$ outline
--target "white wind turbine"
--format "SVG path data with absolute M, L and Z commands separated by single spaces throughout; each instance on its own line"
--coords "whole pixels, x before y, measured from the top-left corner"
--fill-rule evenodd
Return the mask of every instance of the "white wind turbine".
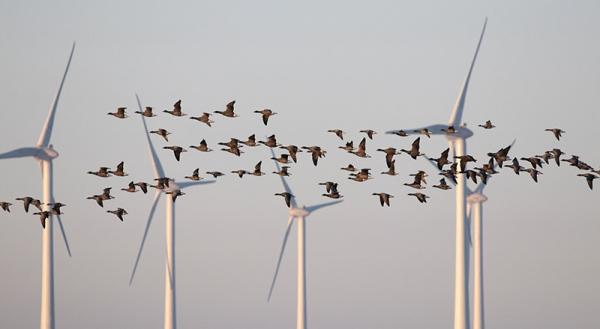
M 40 162 L 42 174 L 43 196 L 44 210 L 49 211 L 48 203 L 54 203 L 53 188 L 53 170 L 52 161 L 60 155 L 54 150 L 53 146 L 50 142 L 54 120 L 60 96 L 69 68 L 73 55 L 75 47 L 75 43 L 73 43 L 68 62 L 59 87 L 38 140 L 36 146 L 19 148 L 2 154 L 0 154 L 0 159 L 5 159 L 27 157 L 32 157 Z M 54 256 L 53 233 L 53 221 L 50 216 L 46 221 L 46 225 L 42 235 L 42 281 L 40 327 L 42 329 L 53 329 L 55 325 L 54 284 Z M 61 219 L 60 215 L 56 215 L 69 256 L 71 256 L 71 252 Z
M 166 258 L 165 281 L 164 323 L 164 329 L 176 329 L 176 290 L 175 245 L 175 205 L 172 197 L 167 196 L 165 199 L 166 218 L 165 222 L 166 226 L 165 232 L 166 236 Z M 155 211 L 161 194 L 169 192 L 174 192 L 189 187 L 199 185 L 214 183 L 214 180 L 206 181 L 176 182 L 170 178 L 168 186 L 162 190 L 157 189 L 154 198 L 149 214 L 143 236 L 134 265 L 130 279 L 130 285 L 132 284 L 141 256 L 153 217 Z M 163 168 L 157 155 L 150 137 L 144 116 L 141 115 L 145 134 L 147 139 L 150 157 L 153 165 L 153 169 L 155 178 L 166 177 Z M 143 112 L 140 100 L 136 93 L 136 97 L 139 109 Z
M 339 200 L 322 203 L 315 205 L 298 207 L 295 197 L 292 197 L 290 201 L 289 217 L 274 275 L 270 288 L 268 298 L 269 302 L 276 282 L 289 234 L 295 219 L 297 223 L 297 308 L 296 329 L 307 329 L 307 315 L 306 310 L 307 306 L 306 295 L 306 257 L 305 253 L 306 233 L 305 235 L 306 227 L 305 218 L 317 210 L 326 207 L 342 202 L 344 200 Z M 285 191 L 293 195 L 292 190 L 283 176 L 280 176 Z M 280 165 L 275 161 L 277 171 L 280 171 Z M 272 157 L 275 157 L 275 154 L 271 148 Z
M 468 287 L 468 256 L 469 252 L 466 243 L 466 233 L 467 233 L 465 208 L 466 208 L 466 175 L 458 173 L 457 178 L 457 182 L 455 190 L 456 196 L 456 216 L 455 259 L 454 324 L 454 329 L 469 329 Z M 434 135 L 445 135 L 447 139 L 454 156 L 461 156 L 466 154 L 466 139 L 472 136 L 473 132 L 465 126 L 461 125 L 464 106 L 471 75 L 480 47 L 485 31 L 487 23 L 486 17 L 481 33 L 470 67 L 457 99 L 453 107 L 450 119 L 448 125 L 438 124 L 425 127 Z M 454 127 L 456 132 L 450 135 L 444 131 L 450 126 Z M 406 133 L 412 134 L 418 129 L 405 130 Z M 387 134 L 392 134 L 397 131 L 388 131 Z

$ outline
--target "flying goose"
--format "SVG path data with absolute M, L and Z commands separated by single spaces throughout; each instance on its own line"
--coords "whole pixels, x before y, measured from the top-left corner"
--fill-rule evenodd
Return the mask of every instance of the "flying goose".
M 560 140 L 560 137 L 562 137 L 562 134 L 566 133 L 566 132 L 559 128 L 552 128 L 550 129 L 545 129 L 545 131 L 548 131 L 553 133 L 557 140 Z
M 265 126 L 267 126 L 268 121 L 271 115 L 272 116 L 278 114 L 270 109 L 264 109 L 259 111 L 257 110 L 253 112 L 256 113 L 263 115 L 262 116 L 262 120 Z
M 541 169 L 542 167 L 542 163 L 541 159 L 535 157 L 531 157 L 527 158 L 523 157 L 519 159 L 522 160 L 529 162 L 533 168 L 534 169 L 535 169 L 539 166 Z
M 344 197 L 338 192 L 337 188 L 338 184 L 336 183 L 334 183 L 331 187 L 328 193 L 322 194 L 324 196 L 334 199 L 338 199 Z
M 230 141 L 228 142 L 219 142 L 218 145 L 221 145 L 226 146 L 230 148 L 238 148 L 240 147 L 239 144 L 240 141 L 236 138 L 230 138 Z
M 344 132 L 342 130 L 338 129 L 329 129 L 331 130 L 327 130 L 327 132 L 333 133 L 342 140 L 344 140 L 343 136 Z
M 215 179 L 221 176 L 225 176 L 224 175 L 222 172 L 216 171 L 207 171 L 206 174 L 212 175 Z
M 235 155 L 239 157 L 243 152 L 237 147 L 230 147 L 228 148 L 222 148 L 221 150 Z
M 452 188 L 447 184 L 445 179 L 443 177 L 441 180 L 440 178 L 440 183 L 437 185 L 432 185 L 432 187 L 437 188 L 443 190 L 447 190 Z
M 162 137 L 168 142 L 168 135 L 172 134 L 165 129 L 161 128 L 159 128 L 159 129 L 151 131 L 149 133 L 156 134 Z
M 181 116 L 185 116 L 188 114 L 183 113 L 181 107 L 181 100 L 178 100 L 173 106 L 173 111 L 165 110 L 162 112 L 168 113 L 174 116 L 181 117 Z
M 243 178 L 244 175 L 248 173 L 246 170 L 240 169 L 238 170 L 232 171 L 230 172 L 236 174 L 241 178 Z
M 386 164 L 388 168 L 390 167 L 394 156 L 400 154 L 396 149 L 392 147 L 389 147 L 385 149 L 377 149 L 377 151 L 384 152 L 386 155 L 385 160 L 386 158 Z
M 179 146 L 166 146 L 162 148 L 172 150 L 177 161 L 180 161 L 180 156 L 182 152 L 187 152 L 187 150 Z
M 443 170 L 443 166 L 450 163 L 448 160 L 448 158 L 449 148 L 448 148 L 442 152 L 439 158 L 429 158 L 430 161 L 434 161 L 437 165 L 437 167 L 439 170 Z
M 449 179 L 455 184 L 457 184 L 456 173 L 455 173 L 451 170 L 444 170 L 438 174 L 441 175 Z
M 271 148 L 282 146 L 281 145 L 277 143 L 276 136 L 273 134 L 267 138 L 267 141 L 260 141 L 258 142 Z
M 394 197 L 393 196 L 389 194 L 381 192 L 382 193 L 372 193 L 372 195 L 375 195 L 379 197 L 379 200 L 382 207 L 384 207 L 384 205 L 388 205 L 386 206 L 390 207 L 390 205 L 389 199 Z
M 422 193 L 418 192 L 419 193 L 408 193 L 408 195 L 413 196 L 415 196 L 420 203 L 425 203 L 428 201 L 425 199 L 430 198 L 430 197 Z
M 257 146 L 255 135 L 254 133 L 253 135 L 249 136 L 247 140 L 245 141 L 238 141 L 241 143 L 249 147 L 253 147 Z
M 143 192 L 145 195 L 147 192 L 147 188 L 148 184 L 144 182 L 138 182 L 133 185 L 135 185 L 139 187 L 140 187 L 140 188 Z
M 124 172 L 124 162 L 122 161 L 117 165 L 117 169 L 114 171 L 108 171 L 109 173 L 115 175 L 113 176 L 125 177 L 123 176 L 128 176 L 128 174 Z
M 421 128 L 423 129 L 414 130 L 413 132 L 421 134 L 427 136 L 429 138 L 431 138 L 430 131 L 426 128 Z
M 0 202 L 0 206 L 2 209 L 3 210 L 7 212 L 10 212 L 10 208 L 9 208 L 12 204 L 13 203 L 5 202 Z
M 88 197 L 85 199 L 95 200 L 100 207 L 103 207 L 103 201 L 105 200 L 103 196 L 104 195 L 94 195 L 90 197 Z
M 238 117 L 238 116 L 234 111 L 235 100 L 233 101 L 232 101 L 226 105 L 226 110 L 224 111 L 214 111 L 214 113 L 217 113 L 227 117 L 233 118 L 234 117 Z
M 359 182 L 362 182 L 372 179 L 369 168 L 363 168 L 357 173 L 351 173 L 349 179 Z
M 402 137 L 406 137 L 409 135 L 403 130 L 399 130 L 397 131 L 393 131 L 392 134 Z
M 52 203 L 47 203 L 48 206 L 50 206 L 50 212 L 55 215 L 59 215 L 62 214 L 61 209 L 63 207 L 68 206 L 65 204 L 63 204 L 59 202 L 56 202 Z
M 27 196 L 26 197 L 18 198 L 16 198 L 16 200 L 21 201 L 23 201 L 25 212 L 27 212 L 28 214 L 30 204 L 35 200 L 31 197 Z
M 325 186 L 326 192 L 331 192 L 332 187 L 337 183 L 329 181 L 328 181 L 326 182 L 322 182 L 318 183 L 318 185 L 323 186 Z
M 121 188 L 122 191 L 131 192 L 129 193 L 134 193 L 138 191 L 136 187 L 136 185 L 133 181 L 129 182 L 129 183 L 127 188 Z
M 254 171 L 249 173 L 250 175 L 257 176 L 261 176 L 265 174 L 266 173 L 261 172 L 261 169 L 262 161 L 259 161 L 255 166 L 255 167 Z
M 291 202 L 291 198 L 295 197 L 294 196 L 288 192 L 283 192 L 281 193 L 276 193 L 273 195 L 280 196 L 284 197 L 285 201 L 286 204 L 289 209 Z
M 318 146 L 313 146 L 307 147 L 309 146 L 303 146 L 302 149 L 305 149 L 309 151 L 312 155 L 312 159 L 314 166 L 317 166 L 318 160 L 320 158 L 325 157 L 325 156 L 327 152 L 320 147 Z
M 204 113 L 201 116 L 197 117 L 191 116 L 190 119 L 196 120 L 203 123 L 207 124 L 209 127 L 213 127 L 210 125 L 215 122 L 209 119 L 211 118 L 209 118 L 211 114 L 206 112 L 202 112 Z
M 356 155 L 363 158 L 370 158 L 371 156 L 366 153 L 366 138 L 363 138 L 359 144 L 358 149 L 355 151 L 348 151 L 348 152 Z
M 278 175 L 281 176 L 290 176 L 289 172 L 288 174 L 288 169 L 291 167 L 286 166 L 282 166 L 280 170 L 281 171 L 274 171 L 273 173 Z
M 442 128 L 441 131 L 449 135 L 457 133 L 456 132 L 456 130 L 454 126 L 451 125 L 446 128 Z
M 102 178 L 110 177 L 111 175 L 109 172 L 110 168 L 108 167 L 100 167 L 98 171 L 94 172 L 95 171 L 89 171 L 86 173 L 90 174 L 95 175 L 99 177 L 104 177 Z
M 289 155 L 287 154 L 281 154 L 279 158 L 275 157 L 272 157 L 271 159 L 283 164 L 288 164 L 289 162 L 289 158 L 288 160 Z
M 43 228 L 45 229 L 46 225 L 46 221 L 52 214 L 48 211 L 39 211 L 41 212 L 36 212 L 32 214 L 35 215 L 39 215 L 40 221 Z
M 118 107 L 116 112 L 109 112 L 108 115 L 111 115 L 117 118 L 122 119 L 126 118 L 128 117 L 125 110 L 126 110 L 126 107 Z
M 538 181 L 538 175 L 540 175 L 543 173 L 533 168 L 528 168 L 524 170 L 522 170 L 528 172 L 532 178 L 537 184 Z
M 339 146 L 338 148 L 342 149 L 349 152 L 354 150 L 353 141 L 348 141 L 350 142 L 346 142 L 345 146 Z
M 294 162 L 295 164 L 297 161 L 297 154 L 298 152 L 302 152 L 297 146 L 293 145 L 289 145 L 285 146 L 280 146 L 281 149 L 286 149 L 289 153 L 290 156 Z
M 423 175 L 416 174 L 412 183 L 404 183 L 405 186 L 408 186 L 418 190 L 422 189 L 426 189 L 421 184 L 423 177 Z
M 378 133 L 370 129 L 366 129 L 368 130 L 360 130 L 361 133 L 366 133 L 369 138 L 370 139 L 372 140 L 373 139 L 373 135 Z
M 192 180 L 197 181 L 203 178 L 199 176 L 199 168 L 196 168 L 191 176 L 185 176 L 184 178 Z
M 424 155 L 419 152 L 420 144 L 420 137 L 419 137 L 413 141 L 410 151 L 403 149 L 401 149 L 401 152 L 404 152 L 410 155 L 412 157 L 411 158 L 415 159 L 419 156 Z
M 123 215 L 124 215 L 128 214 L 126 210 L 122 208 L 118 208 L 115 210 L 107 210 L 107 213 L 111 213 L 115 215 L 123 222 Z
M 357 171 L 356 167 L 354 165 L 350 164 L 349 163 L 347 167 L 340 168 L 341 170 L 350 171 L 348 172 L 353 172 Z
M 504 162 L 510 160 L 508 154 L 512 146 L 513 145 L 510 145 L 506 147 L 501 149 L 494 153 L 490 152 L 491 153 L 487 153 L 488 156 L 494 159 L 501 169 L 502 167 Z
M 397 160 L 392 160 L 388 169 L 389 170 L 385 172 L 381 172 L 381 174 L 384 174 L 392 176 L 398 175 L 397 174 L 395 170 L 395 161 Z
M 213 150 L 209 148 L 208 149 L 207 142 L 203 138 L 199 144 L 200 145 L 195 146 L 193 145 L 189 147 L 197 150 L 201 152 L 210 152 Z
M 139 111 L 135 111 L 135 113 L 143 115 L 145 117 L 154 117 L 157 115 L 153 114 L 153 108 L 147 106 L 143 112 Z
M 466 166 L 468 162 L 476 162 L 476 159 L 470 155 L 463 155 L 461 156 L 454 156 L 454 159 L 459 159 L 460 167 L 460 171 L 463 172 L 465 171 Z
M 599 177 L 591 173 L 587 173 L 583 174 L 577 174 L 577 176 L 585 177 L 587 182 L 590 189 L 591 191 L 593 188 L 593 180 L 599 178 Z
M 550 152 L 552 153 L 553 157 L 554 158 L 557 165 L 558 166 L 560 166 L 560 156 L 564 154 L 560 149 L 556 148 L 555 148 L 551 151 Z
M 175 189 L 177 190 L 171 191 L 166 192 L 166 194 L 170 194 L 172 198 L 172 201 L 175 202 L 178 196 L 182 196 L 186 194 L 179 189 Z
M 496 126 L 492 124 L 491 120 L 487 120 L 484 125 L 478 125 L 478 126 L 483 128 L 486 129 L 491 129 L 496 127 Z
M 547 164 L 549 164 L 549 160 L 553 158 L 554 156 L 552 152 L 550 151 L 546 151 L 541 155 L 535 155 L 535 157 L 540 159 L 544 161 Z

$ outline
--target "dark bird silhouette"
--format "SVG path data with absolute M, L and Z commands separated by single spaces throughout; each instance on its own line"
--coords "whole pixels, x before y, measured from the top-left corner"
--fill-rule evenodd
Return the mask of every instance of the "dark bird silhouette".
M 109 173 L 115 175 L 113 176 L 125 177 L 123 176 L 128 176 L 128 174 L 124 172 L 124 162 L 122 161 L 117 165 L 117 169 L 114 171 L 108 171 Z
M 343 136 L 344 132 L 342 130 L 338 129 L 331 129 L 326 132 L 328 132 L 333 133 L 342 140 L 344 140 Z
M 324 196 L 334 199 L 338 199 L 343 197 L 339 192 L 337 188 L 338 186 L 337 182 L 336 184 L 335 182 L 330 188 L 328 193 L 322 194 Z
M 273 195 L 277 196 L 281 196 L 284 197 L 285 202 L 288 208 L 290 207 L 291 202 L 291 198 L 294 198 L 294 196 L 288 192 L 284 192 L 280 193 L 276 193 Z
M 288 169 L 291 167 L 286 166 L 282 166 L 280 170 L 278 171 L 274 171 L 273 173 L 278 175 L 281 176 L 290 176 Z
M 439 170 L 443 170 L 444 165 L 449 164 L 452 162 L 448 161 L 449 148 L 448 148 L 442 152 L 439 158 L 429 158 L 429 160 L 433 161 L 436 163 L 437 167 Z
M 565 131 L 559 128 L 552 128 L 550 129 L 545 129 L 545 131 L 547 131 L 552 132 L 557 140 L 561 140 L 560 139 L 562 136 L 562 134 L 566 133 Z
M 463 172 L 465 171 L 467 163 L 470 162 L 476 162 L 476 159 L 470 155 L 464 155 L 460 156 L 454 156 L 454 159 L 459 159 L 460 171 Z
M 366 138 L 363 138 L 359 144 L 358 149 L 355 151 L 348 151 L 348 152 L 356 155 L 363 158 L 370 158 L 371 156 L 366 153 Z
M 253 135 L 249 136 L 247 140 L 245 141 L 239 141 L 239 143 L 241 143 L 249 147 L 253 147 L 257 146 L 255 135 L 254 133 Z
M 318 159 L 324 157 L 327 152 L 320 147 L 318 146 L 313 146 L 307 147 L 309 146 L 303 146 L 302 149 L 306 149 L 307 150 L 311 153 L 314 166 L 317 166 L 318 162 Z
M 233 101 L 232 101 L 226 105 L 226 110 L 224 111 L 214 111 L 214 113 L 217 113 L 227 117 L 233 118 L 234 117 L 238 117 L 238 116 L 234 111 L 235 100 Z
M 133 193 L 138 191 L 136 187 L 136 185 L 132 180 L 128 185 L 128 187 L 126 188 L 121 188 L 121 190 L 128 192 Z
M 527 158 L 523 157 L 519 159 L 522 160 L 529 162 L 533 168 L 534 169 L 538 168 L 536 167 L 542 168 L 542 160 L 538 158 L 534 157 L 531 157 Z
M 449 135 L 455 134 L 456 132 L 456 130 L 454 126 L 451 125 L 446 128 L 442 128 L 441 131 Z
M 411 156 L 411 158 L 415 159 L 419 156 L 424 155 L 419 152 L 420 144 L 420 137 L 419 137 L 413 141 L 410 152 L 409 150 L 401 149 L 401 152 L 404 152 Z
M 555 164 L 556 162 L 557 166 L 560 166 L 560 157 L 564 154 L 560 149 L 556 148 L 555 148 L 551 151 L 550 152 L 552 153 L 554 160 L 555 158 Z
M 145 107 L 145 110 L 143 112 L 139 111 L 135 111 L 135 113 L 143 115 L 145 117 L 154 117 L 157 115 L 153 114 L 153 108 L 151 107 Z
M 162 137 L 168 142 L 168 135 L 172 134 L 165 129 L 161 128 L 159 128 L 159 129 L 151 131 L 149 133 L 156 134 Z
M 100 207 L 103 207 L 103 201 L 105 200 L 103 196 L 104 195 L 94 195 L 90 197 L 88 197 L 85 199 L 95 200 Z
M 455 173 L 451 170 L 444 170 L 440 172 L 439 175 L 441 175 L 452 181 L 455 184 L 457 184 L 456 173 Z
M 123 215 L 124 215 L 128 214 L 126 210 L 122 208 L 118 208 L 115 210 L 107 210 L 107 213 L 110 213 L 116 215 L 123 223 Z
M 389 170 L 385 172 L 381 172 L 381 174 L 384 174 L 392 176 L 398 175 L 397 174 L 395 170 L 395 161 L 397 160 L 392 160 L 388 169 Z
M 528 168 L 524 170 L 522 170 L 528 172 L 532 178 L 537 184 L 538 181 L 538 175 L 540 175 L 543 173 L 533 168 Z
M 452 188 L 448 185 L 447 184 L 444 178 L 442 178 L 441 180 L 440 178 L 440 183 L 437 185 L 432 185 L 432 187 L 437 188 L 443 190 L 448 190 Z
M 583 174 L 578 174 L 577 176 L 585 177 L 588 185 L 591 191 L 593 188 L 593 180 L 599 178 L 599 177 L 591 173 L 587 173 Z
M 220 142 L 217 144 L 221 145 L 226 146 L 230 148 L 238 148 L 239 146 L 239 140 L 236 138 L 230 138 L 230 141 L 228 142 Z
M 428 198 L 430 198 L 430 197 L 422 193 L 418 192 L 419 193 L 408 193 L 408 195 L 413 196 L 415 196 L 420 203 L 426 203 Z
M 512 145 L 510 145 L 506 147 L 501 149 L 494 153 L 490 152 L 491 153 L 487 153 L 488 156 L 494 159 L 500 168 L 502 168 L 504 162 L 510 160 L 509 156 L 508 155 Z
M 339 146 L 338 148 L 342 149 L 349 152 L 354 150 L 353 141 L 348 141 L 350 142 L 346 142 L 345 146 Z
M 118 107 L 116 112 L 109 112 L 108 115 L 111 115 L 117 118 L 122 119 L 126 118 L 128 117 L 125 110 L 126 110 L 126 107 Z
M 95 171 L 89 171 L 86 173 L 91 174 L 100 177 L 107 178 L 105 177 L 110 177 L 111 175 L 109 172 L 110 168 L 108 167 L 100 167 L 98 171 L 94 172 Z
M 289 155 L 287 154 L 281 154 L 280 157 L 272 157 L 271 159 L 283 164 L 288 164 L 289 162 Z
M 368 138 L 372 140 L 373 139 L 373 135 L 378 133 L 370 129 L 367 130 L 360 130 L 361 133 L 363 133 L 367 134 Z
M 173 106 L 173 111 L 165 110 L 162 112 L 168 113 L 174 116 L 181 117 L 181 116 L 185 116 L 188 115 L 182 112 L 181 104 L 181 100 L 178 100 Z
M 140 187 L 140 188 L 143 192 L 145 195 L 147 192 L 147 188 L 148 184 L 144 182 L 138 182 L 134 184 L 139 187 Z
M 409 135 L 403 130 L 399 130 L 397 131 L 393 131 L 392 134 L 402 137 L 406 137 Z
M 187 150 L 179 146 L 166 146 L 162 148 L 165 149 L 172 150 L 177 161 L 180 161 L 180 157 L 182 152 L 187 152 Z
M 0 202 L 0 206 L 2 209 L 3 210 L 7 212 L 10 212 L 10 208 L 9 208 L 12 204 L 13 203 L 5 202 Z
M 218 171 L 207 171 L 206 174 L 212 175 L 215 179 L 221 176 L 224 176 L 224 174 Z
M 178 196 L 182 196 L 186 194 L 179 189 L 175 189 L 177 190 L 171 191 L 166 192 L 166 194 L 170 194 L 172 198 L 172 201 L 175 202 Z
M 196 120 L 200 122 L 204 123 L 210 127 L 212 127 L 212 123 L 214 123 L 214 121 L 210 120 L 210 116 L 211 114 L 206 112 L 202 112 L 204 113 L 201 116 L 197 117 L 191 116 L 190 119 Z
M 278 114 L 269 109 L 264 109 L 259 111 L 258 110 L 253 112 L 256 113 L 263 115 L 262 116 L 262 120 L 265 126 L 267 126 L 269 118 L 272 116 Z
M 238 170 L 232 171 L 230 172 L 236 174 L 241 178 L 243 178 L 244 175 L 248 173 L 246 170 L 240 169 Z
M 370 169 L 368 168 L 363 168 L 357 173 L 351 173 L 349 179 L 359 182 L 363 182 L 368 180 L 372 178 L 370 172 L 369 173 Z
M 42 227 L 45 229 L 47 220 L 52 214 L 48 211 L 39 211 L 41 212 L 37 212 L 33 213 L 33 215 L 37 215 L 39 216 Z
M 430 132 L 427 128 L 421 128 L 423 129 L 414 130 L 415 133 L 417 133 L 427 136 L 429 138 L 431 137 Z
M 201 152 L 211 152 L 212 150 L 207 145 L 207 141 L 206 143 L 205 139 L 202 139 L 200 143 L 196 146 L 192 145 L 189 147 L 195 149 Z
M 337 183 L 329 181 L 328 181 L 326 182 L 322 182 L 318 183 L 318 185 L 323 186 L 325 186 L 326 192 L 331 192 L 332 187 Z
M 388 168 L 391 166 L 393 159 L 394 156 L 398 154 L 399 154 L 396 149 L 392 147 L 389 147 L 385 149 L 377 149 L 377 151 L 384 152 L 386 155 L 385 160 L 386 158 L 386 164 Z
M 16 198 L 16 200 L 21 201 L 23 201 L 24 208 L 25 212 L 27 212 L 28 213 L 30 205 L 34 200 L 32 197 L 26 196 L 27 197 Z
M 518 158 L 513 158 L 512 163 L 512 165 L 506 165 L 506 167 L 511 168 L 515 173 L 515 174 L 519 175 L 520 172 L 525 170 L 525 168 L 521 166 L 520 165 L 517 159 Z
M 277 147 L 281 146 L 281 145 L 277 143 L 276 136 L 273 134 L 267 138 L 267 141 L 259 141 L 259 143 L 260 143 L 271 148 Z
M 293 145 L 289 145 L 285 146 L 280 146 L 281 149 L 286 149 L 294 162 L 295 164 L 297 161 L 297 154 L 298 152 L 302 152 L 297 146 Z
M 423 179 L 425 174 L 422 171 L 414 175 L 414 179 L 412 183 L 404 183 L 405 186 L 408 186 L 417 189 L 424 189 L 426 188 L 422 186 Z
M 67 205 L 60 202 L 55 202 L 53 203 L 48 203 L 46 204 L 50 207 L 50 211 L 53 215 L 57 215 L 64 214 L 61 212 L 61 208 L 67 206 Z
M 354 165 L 350 164 L 349 163 L 347 167 L 344 167 L 340 168 L 341 170 L 350 171 L 348 172 L 353 172 L 357 171 L 357 169 Z
M 261 172 L 261 169 L 262 161 L 259 161 L 255 166 L 254 171 L 253 171 L 248 174 L 255 176 L 261 176 L 265 174 L 266 173 Z
M 497 127 L 495 126 L 494 126 L 490 120 L 487 120 L 485 124 L 481 125 L 477 125 L 485 129 L 491 129 Z
M 382 193 L 372 193 L 372 195 L 375 195 L 379 197 L 379 200 L 382 207 L 385 205 L 389 206 L 390 208 L 390 204 L 389 199 L 394 197 L 393 196 L 389 194 L 381 192 Z
M 549 160 L 553 158 L 554 156 L 552 152 L 550 151 L 546 151 L 541 155 L 536 155 L 535 157 L 540 159 L 544 161 L 547 164 L 549 164 Z
M 185 176 L 184 178 L 192 180 L 197 181 L 203 178 L 199 176 L 199 168 L 196 168 L 193 172 L 191 176 Z

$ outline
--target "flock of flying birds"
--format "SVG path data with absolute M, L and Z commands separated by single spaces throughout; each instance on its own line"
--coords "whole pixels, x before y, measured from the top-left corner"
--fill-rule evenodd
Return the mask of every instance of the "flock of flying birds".
M 442 151 L 438 158 L 431 158 L 420 152 L 420 135 L 412 143 L 410 149 L 380 148 L 375 150 L 385 154 L 385 162 L 388 169 L 382 175 L 396 176 L 395 157 L 404 153 L 414 160 L 422 156 L 436 165 L 442 178 L 431 187 L 442 190 L 452 189 L 446 179 L 456 184 L 457 174 L 463 174 L 475 183 L 479 180 L 485 184 L 491 176 L 499 173 L 496 169 L 496 165 L 500 168 L 507 167 L 517 175 L 526 171 L 537 184 L 543 164 L 549 165 L 551 159 L 558 166 L 566 162 L 582 171 L 576 175 L 585 178 L 590 189 L 593 189 L 593 181 L 600 177 L 600 169 L 596 170 L 575 155 L 568 159 L 560 159 L 565 153 L 558 148 L 546 151 L 540 155 L 517 158 L 508 156 L 512 145 L 487 153 L 488 160 L 477 166 L 477 160 L 471 155 L 449 157 L 449 148 Z M 327 152 L 324 148 L 315 145 L 311 146 L 281 145 L 273 134 L 264 141 L 256 141 L 255 135 L 251 135 L 244 141 L 232 137 L 228 142 L 219 142 L 218 145 L 225 146 L 221 150 L 239 157 L 244 153 L 241 149 L 245 147 L 252 148 L 262 144 L 272 149 L 277 148 L 288 151 L 270 159 L 284 165 L 279 170 L 272 173 L 281 176 L 289 176 L 290 165 L 298 161 L 297 154 L 303 152 L 310 153 L 313 165 L 318 166 L 319 159 L 324 158 Z M 185 193 L 178 189 L 168 189 L 172 178 L 161 177 L 154 179 L 155 184 L 132 181 L 121 190 L 131 193 L 141 190 L 145 195 L 149 187 L 165 191 L 174 201 Z M 25 211 L 28 212 L 31 204 L 40 210 L 32 214 L 38 215 L 44 229 L 46 220 L 49 216 L 62 214 L 61 207 L 67 206 L 59 202 L 51 203 L 49 211 L 42 211 L 42 202 L 29 196 L 15 199 L 23 202 Z M 339 148 L 360 158 L 372 158 L 367 152 L 367 138 L 372 141 L 377 132 L 369 129 L 359 131 L 365 135 L 355 149 L 353 141 L 344 142 Z M 413 196 L 421 203 L 426 203 L 429 196 L 422 192 L 426 187 L 428 174 L 420 169 L 417 173 L 410 174 L 412 181 L 404 184 L 416 191 L 407 195 Z M 349 179 L 358 182 L 364 182 L 373 178 L 369 168 L 358 168 L 351 164 L 339 169 L 349 172 Z M 115 176 L 123 177 L 128 175 L 124 170 L 124 162 L 120 162 L 113 171 L 108 167 L 101 167 L 96 171 L 88 171 L 89 174 L 104 178 Z M 337 182 L 328 181 L 319 183 L 325 190 L 324 197 L 338 199 L 344 197 L 340 193 Z M 105 207 L 103 202 L 115 198 L 111 193 L 111 187 L 107 187 L 100 193 L 86 198 L 94 201 L 101 207 Z M 262 160 L 251 170 L 238 169 L 230 172 L 241 178 L 245 175 L 262 176 L 266 174 L 261 171 Z M 235 101 L 230 101 L 224 111 L 214 111 L 214 114 L 219 114 L 227 118 L 236 118 Z M 188 115 L 182 112 L 181 100 L 177 100 L 172 109 L 162 111 L 176 117 L 183 117 Z M 414 132 L 430 138 L 431 131 L 425 128 L 417 131 L 408 132 L 401 130 L 392 132 L 396 136 L 407 137 Z M 381 206 L 390 206 L 390 199 L 395 196 L 384 192 L 371 193 L 378 198 Z M 172 151 L 176 160 L 181 161 L 181 153 L 188 151 L 183 146 L 171 145 L 162 148 Z M 261 116 L 263 124 L 267 127 L 270 117 L 277 114 L 269 109 L 253 111 Z M 211 113 L 204 112 L 201 116 L 189 118 L 212 127 Z M 204 138 L 200 144 L 188 146 L 200 152 L 212 152 Z M 119 107 L 116 111 L 107 114 L 119 119 L 128 118 L 125 107 Z M 168 143 L 171 132 L 161 128 L 149 132 L 160 136 Z M 144 111 L 134 112 L 147 118 L 157 117 L 152 107 L 145 107 Z M 127 212 L 123 207 L 106 211 L 115 215 L 122 221 Z M 294 196 L 287 191 L 273 194 L 284 198 L 286 205 L 290 208 L 291 200 Z M 553 134 L 558 141 L 566 131 L 558 128 L 544 129 Z M 343 141 L 345 132 L 339 129 L 332 129 L 327 132 L 333 134 Z M 186 179 L 197 181 L 202 179 L 197 168 Z M 486 123 L 477 126 L 487 130 L 496 128 L 489 119 Z M 456 127 L 449 126 L 441 130 L 446 134 L 456 134 Z M 206 174 L 212 175 L 215 179 L 226 174 L 219 171 L 207 171 Z M 0 202 L 0 207 L 5 211 L 10 212 L 11 202 Z M 527 163 L 527 167 L 522 167 L 522 163 Z

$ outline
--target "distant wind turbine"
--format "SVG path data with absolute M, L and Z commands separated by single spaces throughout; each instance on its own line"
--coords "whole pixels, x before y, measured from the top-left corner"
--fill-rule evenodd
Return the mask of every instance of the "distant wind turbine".
M 456 216 L 455 259 L 454 324 L 454 329 L 469 329 L 468 287 L 468 256 L 469 252 L 466 243 L 466 236 L 467 232 L 465 207 L 466 209 L 466 179 L 464 174 L 460 173 L 457 176 L 457 182 L 455 191 L 456 195 Z M 471 76 L 486 28 L 487 22 L 486 17 L 481 33 L 471 64 L 466 77 L 459 94 L 453 107 L 448 125 L 438 124 L 425 127 L 434 135 L 445 135 L 448 141 L 450 148 L 455 156 L 461 156 L 466 154 L 466 139 L 472 136 L 473 132 L 462 124 L 462 117 L 468 88 Z M 412 134 L 424 128 L 417 129 L 404 129 L 405 133 Z M 449 125 L 455 129 L 455 133 L 445 133 Z M 387 134 L 392 134 L 397 131 L 388 131 Z
M 164 322 L 164 329 L 176 329 L 176 294 L 175 249 L 175 205 L 172 197 L 165 197 L 166 221 L 166 252 L 165 289 Z M 161 190 L 157 189 L 154 198 L 147 221 L 143 236 L 138 252 L 129 282 L 130 286 L 134 279 L 149 230 L 158 202 L 162 193 L 174 192 L 189 187 L 199 185 L 214 183 L 214 180 L 207 181 L 177 182 L 171 179 L 167 187 Z M 150 157 L 153 165 L 153 169 L 155 178 L 159 178 L 166 177 L 163 168 L 157 155 L 150 137 L 144 116 L 140 116 L 142 120 L 145 134 L 147 139 Z M 143 112 L 140 100 L 137 94 L 136 95 L 139 110 Z
M 339 200 L 322 203 L 315 205 L 298 207 L 295 196 L 290 201 L 289 217 L 274 275 L 270 288 L 268 296 L 268 301 L 270 301 L 279 271 L 285 249 L 291 228 L 296 219 L 298 230 L 297 235 L 297 308 L 296 329 L 307 329 L 307 317 L 306 310 L 307 306 L 306 295 L 306 265 L 305 246 L 306 240 L 305 233 L 306 227 L 305 218 L 317 210 L 323 208 L 342 202 L 344 200 Z M 292 191 L 285 178 L 280 176 L 285 191 L 293 195 Z M 279 173 L 280 169 L 279 164 L 275 161 L 276 168 Z M 274 152 L 271 148 L 272 157 L 276 157 Z
M 53 186 L 53 170 L 52 161 L 59 156 L 50 142 L 54 120 L 61 92 L 68 72 L 75 48 L 75 43 L 73 43 L 68 62 L 57 93 L 48 114 L 45 124 L 42 129 L 36 146 L 19 148 L 2 154 L 0 154 L 0 159 L 5 159 L 27 157 L 32 157 L 40 162 L 42 174 L 43 195 L 44 211 L 50 211 L 50 207 L 47 203 L 54 203 Z M 53 233 L 53 220 L 49 216 L 46 221 L 46 226 L 43 231 L 42 240 L 42 281 L 40 329 L 55 329 L 54 280 L 54 256 Z M 71 252 L 61 219 L 60 214 L 54 214 L 57 218 L 69 256 L 71 256 Z

